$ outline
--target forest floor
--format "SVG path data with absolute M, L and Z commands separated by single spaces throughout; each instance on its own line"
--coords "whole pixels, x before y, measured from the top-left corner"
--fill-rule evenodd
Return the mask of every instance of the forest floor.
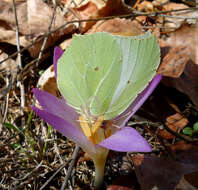
M 93 189 L 92 184 L 94 177 L 94 165 L 89 156 L 80 149 L 75 148 L 75 144 L 57 132 L 34 113 L 30 107 L 36 102 L 32 92 L 33 88 L 38 87 L 54 95 L 58 94 L 55 76 L 52 68 L 54 47 L 58 46 L 65 50 L 70 43 L 73 34 L 84 34 L 104 31 L 120 35 L 134 36 L 150 30 L 157 38 L 161 49 L 161 63 L 157 72 L 162 74 L 163 79 L 153 93 L 138 111 L 130 120 L 127 125 L 136 129 L 149 143 L 152 147 L 152 153 L 123 153 L 110 151 L 106 165 L 104 184 L 104 189 L 112 190 L 116 189 L 131 190 L 194 190 L 198 188 L 198 97 L 198 6 L 196 1 L 180 0 L 175 1 L 169 0 L 156 0 L 152 1 L 140 0 L 135 1 L 125 0 L 87 0 L 83 1 L 77 0 L 17 0 L 0 0 L 0 9 L 0 107 L 0 189 L 7 190 L 32 189 L 36 190 L 49 189 L 53 190 L 76 189 Z

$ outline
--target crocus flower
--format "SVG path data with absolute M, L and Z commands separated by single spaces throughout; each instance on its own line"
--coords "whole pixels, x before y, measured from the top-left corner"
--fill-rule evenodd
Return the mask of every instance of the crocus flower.
M 95 122 L 90 126 L 79 113 L 77 113 L 75 109 L 69 106 L 64 98 L 60 99 L 48 93 L 38 89 L 37 88 L 33 89 L 34 95 L 42 108 L 43 109 L 33 106 L 32 108 L 37 115 L 39 116 L 52 126 L 59 132 L 68 138 L 73 141 L 78 145 L 86 152 L 90 155 L 94 162 L 95 168 L 95 178 L 94 185 L 98 190 L 103 182 L 104 170 L 106 160 L 109 150 L 124 152 L 151 152 L 151 146 L 147 142 L 134 128 L 128 127 L 126 125 L 127 122 L 132 116 L 140 107 L 149 96 L 159 83 L 161 79 L 161 75 L 156 75 L 146 88 L 142 91 L 128 108 L 120 115 L 110 121 L 104 121 L 104 118 L 102 116 L 97 118 Z M 63 53 L 63 51 L 59 48 L 55 48 L 54 55 L 54 65 L 55 75 L 57 78 L 57 62 Z

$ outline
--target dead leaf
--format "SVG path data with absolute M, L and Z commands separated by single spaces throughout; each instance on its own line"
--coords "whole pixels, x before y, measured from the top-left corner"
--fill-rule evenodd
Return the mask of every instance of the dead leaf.
M 192 145 L 188 146 L 188 149 L 183 150 L 181 143 L 179 147 L 177 144 L 177 148 L 174 148 L 174 151 L 171 153 L 172 157 L 168 157 L 161 155 L 160 157 L 153 155 L 137 155 L 132 157 L 132 161 L 133 161 L 135 167 L 135 171 L 142 190 L 150 190 L 155 187 L 159 190 L 171 190 L 175 188 L 178 184 L 184 175 L 187 174 L 197 171 L 198 171 L 198 161 L 197 163 L 198 155 L 197 146 Z M 141 165 L 139 161 L 139 160 L 141 160 Z
M 166 120 L 165 125 L 173 131 L 176 132 L 181 131 L 188 123 L 188 119 L 183 116 L 179 113 L 177 113 L 175 114 L 170 116 L 166 118 Z M 173 139 L 174 137 L 174 135 L 173 135 L 166 130 L 167 129 L 162 129 L 161 131 L 160 129 L 158 133 L 162 138 L 167 139 Z
M 186 178 L 182 177 L 178 184 L 179 185 L 175 185 L 177 186 L 173 189 L 176 190 L 196 190 L 198 189 L 193 186 L 186 180 L 184 179 Z
M 135 167 L 135 171 L 142 190 L 150 190 L 155 187 L 159 190 L 172 190 L 177 184 L 179 180 L 183 174 L 182 171 L 183 171 L 179 164 L 176 162 L 172 160 L 162 157 L 161 157 L 145 155 L 140 156 L 141 155 L 132 157 L 132 161 L 134 162 Z M 142 158 L 141 157 L 143 157 L 144 158 L 141 164 L 141 165 L 136 166 L 134 160 Z
M 150 12 L 154 10 L 154 6 L 153 6 L 152 2 L 150 2 L 145 0 L 143 1 L 139 4 L 137 5 L 138 11 L 141 11 Z
M 135 20 L 132 21 L 127 19 L 122 19 L 116 18 L 111 20 L 105 21 L 100 21 L 95 24 L 87 33 L 89 33 L 102 32 L 102 31 L 111 33 L 116 34 L 130 36 L 139 35 L 143 33 L 141 29 L 141 25 Z
M 97 6 L 94 2 L 88 1 L 87 3 L 77 7 L 72 8 L 68 9 L 70 10 L 66 16 L 66 19 L 69 20 L 87 20 L 93 18 L 97 18 L 98 13 L 98 9 L 99 10 Z M 82 33 L 89 29 L 89 28 L 97 22 L 93 21 L 91 22 L 85 22 L 79 23 L 79 29 Z
M 162 62 L 158 70 L 158 73 L 163 74 L 161 75 L 174 78 L 178 78 L 182 74 L 184 70 L 186 65 L 190 58 L 189 57 L 189 49 L 186 48 L 188 47 L 182 46 L 179 47 L 171 48 L 168 52 L 163 58 Z M 161 45 L 162 51 L 165 51 L 166 47 L 162 47 Z
M 95 0 L 93 1 L 87 2 L 87 3 L 80 7 L 70 9 L 72 13 L 67 14 L 69 15 L 66 17 L 70 20 L 75 18 L 76 19 L 88 19 L 99 18 L 103 17 L 120 15 L 127 14 L 131 13 L 132 9 L 126 5 L 124 4 L 122 0 L 109 0 L 104 4 L 102 5 L 99 1 L 99 3 Z M 81 33 L 84 33 L 90 29 L 97 21 L 92 21 L 90 22 L 85 22 L 80 24 Z
M 160 45 L 162 45 L 162 56 L 163 56 L 161 69 L 162 75 L 164 71 L 165 75 L 170 77 L 165 77 L 164 77 L 162 81 L 165 85 L 173 87 L 180 91 L 189 96 L 193 103 L 198 107 L 198 79 L 197 75 L 198 71 L 198 58 L 197 54 L 198 50 L 198 38 L 195 36 L 198 36 L 198 23 L 195 25 L 187 25 L 183 26 L 178 30 L 173 33 L 171 33 L 169 37 L 160 41 Z M 176 53 L 175 47 L 178 51 L 178 55 L 172 55 L 174 61 L 175 59 L 175 65 L 171 58 L 171 54 Z M 179 68 L 178 72 L 174 71 L 171 72 L 170 67 L 171 66 L 175 71 L 178 67 Z M 172 78 L 173 74 L 174 77 L 178 76 L 178 78 Z M 170 55 L 166 54 L 170 51 Z M 179 48 L 182 53 L 179 52 Z M 178 47 L 183 47 L 182 49 Z M 169 62 L 171 63 L 169 67 Z M 183 56 L 181 56 L 183 52 Z M 183 71 L 182 73 L 182 69 L 184 69 Z
M 52 64 L 41 76 L 39 79 L 37 84 L 38 88 L 39 88 L 55 96 L 60 97 L 59 91 L 57 85 L 56 79 L 55 77 L 54 68 Z
M 124 3 L 123 2 L 122 0 L 109 0 L 105 3 L 107 4 L 100 10 L 99 11 L 98 15 L 102 17 L 103 16 L 113 16 L 118 15 L 127 14 L 131 13 L 132 9 L 133 8 L 131 8 Z
M 17 76 L 18 66 L 17 62 L 16 61 L 12 59 L 9 59 L 5 61 L 1 64 L 0 65 L 0 72 L 2 73 L 6 73 L 8 75 L 12 75 L 13 79 L 14 78 Z M 0 51 L 0 61 L 2 61 L 8 57 L 9 56 L 5 53 Z
M 53 13 L 53 9 L 48 6 L 47 4 L 42 2 L 42 0 L 27 0 L 26 2 L 22 1 L 16 4 L 16 8 L 18 21 L 19 25 L 19 34 L 20 42 L 21 46 L 26 46 L 32 43 L 33 41 L 47 32 L 50 24 Z M 16 27 L 14 14 L 11 3 L 3 1 L 0 1 L 0 24 L 1 22 L 0 31 L 0 42 L 5 42 L 10 43 L 16 45 L 16 38 L 15 29 Z M 66 28 L 62 29 L 55 33 L 50 36 L 45 47 L 47 48 L 53 45 L 57 40 L 66 35 L 73 33 L 76 28 L 74 24 L 69 24 Z M 64 17 L 57 13 L 56 12 L 55 18 L 52 25 L 51 30 L 54 30 L 64 24 L 66 21 Z M 32 46 L 34 47 L 29 48 L 30 53 L 32 57 L 37 57 L 38 53 L 40 52 L 40 48 L 42 44 L 42 41 Z
M 163 32 L 173 32 L 181 27 L 185 24 L 195 24 L 198 16 L 198 14 L 196 10 L 189 11 L 183 10 L 181 9 L 187 9 L 190 7 L 186 5 L 187 4 L 179 3 L 169 2 L 160 7 L 162 11 L 168 11 L 167 16 L 163 18 L 158 17 L 157 19 L 157 23 L 159 23 L 163 25 L 163 28 L 160 30 Z M 173 10 L 182 10 L 180 11 L 171 11 Z M 154 4 L 156 4 L 155 2 Z

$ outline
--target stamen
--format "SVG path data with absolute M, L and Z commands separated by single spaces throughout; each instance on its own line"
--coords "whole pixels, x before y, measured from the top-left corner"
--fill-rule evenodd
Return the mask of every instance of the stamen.
M 99 116 L 96 121 L 92 122 L 89 122 L 87 118 L 82 115 L 80 115 L 79 118 L 80 125 L 82 129 L 83 132 L 90 141 L 94 144 L 96 144 L 100 142 L 106 138 L 107 138 L 112 134 L 112 130 L 111 128 L 113 125 L 114 124 L 110 121 L 104 121 L 104 116 Z
M 93 135 L 92 134 L 90 126 L 89 126 L 87 121 L 83 116 L 79 116 L 79 119 L 80 125 L 82 129 L 84 134 L 89 138 Z
M 104 116 L 99 116 L 93 125 L 92 124 L 91 130 L 94 135 L 100 127 L 101 127 L 104 120 Z

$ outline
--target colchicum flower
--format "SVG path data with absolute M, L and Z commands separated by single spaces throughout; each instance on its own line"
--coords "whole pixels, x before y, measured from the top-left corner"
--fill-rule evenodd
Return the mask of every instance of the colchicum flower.
M 34 95 L 42 108 L 42 110 L 35 106 L 31 107 L 34 111 L 34 112 L 52 126 L 59 132 L 81 147 L 84 151 L 88 153 L 93 160 L 95 168 L 95 176 L 94 185 L 96 189 L 100 189 L 103 182 L 105 164 L 106 160 L 109 150 L 124 152 L 151 152 L 151 146 L 147 142 L 134 128 L 128 127 L 126 125 L 127 122 L 141 106 L 157 86 L 161 79 L 161 75 L 156 75 L 148 85 L 122 113 L 113 118 L 106 120 L 103 114 L 97 115 L 92 114 L 90 109 L 90 105 L 82 107 L 81 111 L 77 110 L 67 102 L 67 98 L 63 97 L 60 99 L 48 93 L 38 89 L 37 88 L 33 89 Z M 57 74 L 57 62 L 61 57 L 64 52 L 59 48 L 55 48 L 54 55 L 54 65 L 55 75 L 58 81 L 59 75 L 59 70 Z M 59 88 L 62 95 L 64 94 Z

